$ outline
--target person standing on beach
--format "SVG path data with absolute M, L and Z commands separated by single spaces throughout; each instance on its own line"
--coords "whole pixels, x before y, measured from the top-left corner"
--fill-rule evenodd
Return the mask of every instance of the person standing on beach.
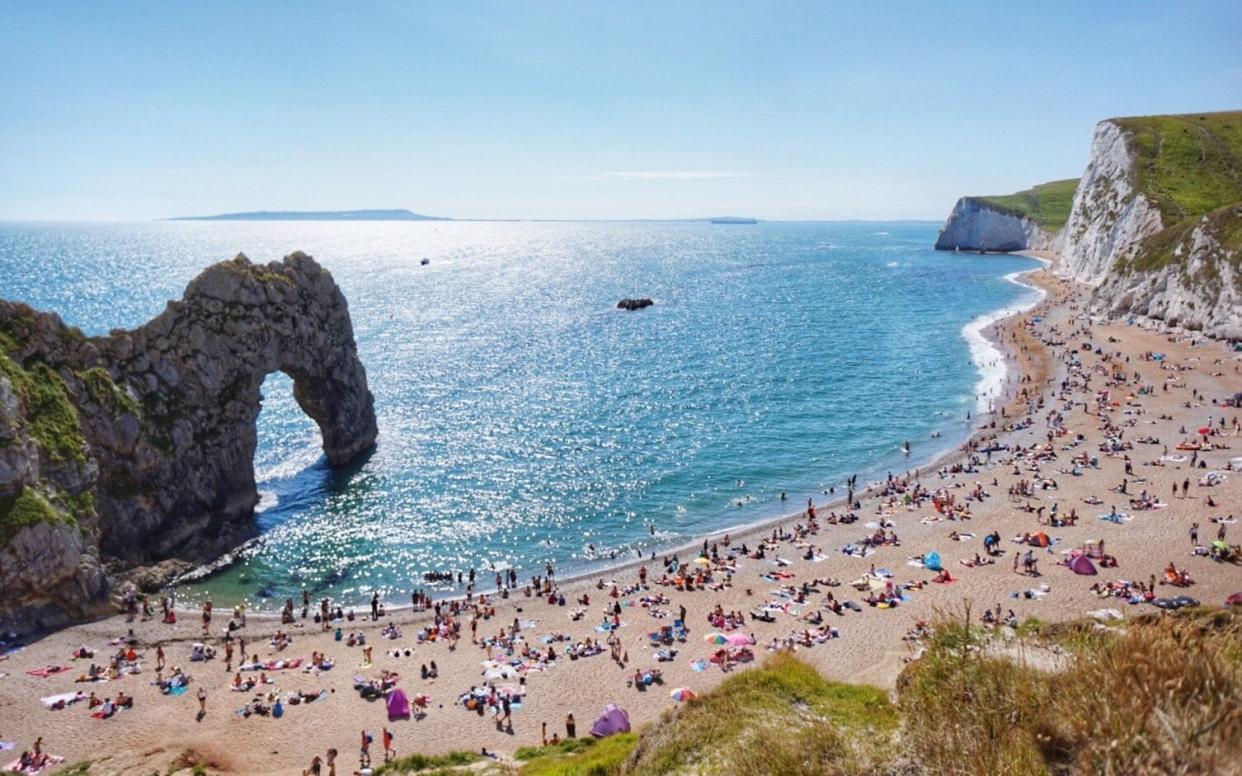
M 369 747 L 372 740 L 372 736 L 366 730 L 362 730 L 360 740 L 360 767 L 369 767 L 371 760 L 369 752 Z
M 1189 531 L 1190 540 L 1192 547 L 1198 545 L 1198 535 L 1199 523 L 1194 521 Z
M 198 714 L 198 720 L 200 721 L 206 716 L 206 708 L 207 692 L 204 686 L 200 685 L 197 693 L 197 697 L 200 707 Z
M 384 758 L 386 762 L 396 756 L 396 752 L 394 742 L 394 735 L 386 726 L 382 730 L 382 739 L 384 750 Z
M 567 714 L 566 723 L 567 739 L 576 739 L 576 722 L 573 713 L 571 712 Z

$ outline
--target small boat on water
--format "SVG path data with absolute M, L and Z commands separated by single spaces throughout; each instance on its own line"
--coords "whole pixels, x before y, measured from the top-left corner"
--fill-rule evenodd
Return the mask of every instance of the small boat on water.
M 421 266 L 425 266 L 430 264 L 430 258 L 425 257 L 420 260 L 420 264 Z

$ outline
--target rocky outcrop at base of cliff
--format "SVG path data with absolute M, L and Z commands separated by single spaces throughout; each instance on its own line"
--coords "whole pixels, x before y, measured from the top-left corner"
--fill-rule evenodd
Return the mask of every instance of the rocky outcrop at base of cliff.
M 48 627 L 97 613 L 107 606 L 108 585 L 102 568 L 124 569 L 174 558 L 202 562 L 254 535 L 252 513 L 258 499 L 253 470 L 261 386 L 266 375 L 279 370 L 292 377 L 297 403 L 319 426 L 328 463 L 348 463 L 373 446 L 377 433 L 372 397 L 356 350 L 346 301 L 329 274 L 307 255 L 296 253 L 279 262 L 256 266 L 243 256 L 208 268 L 159 317 L 136 329 L 88 339 L 55 316 L 0 300 L 0 626 Z
M 1045 230 L 1029 219 L 994 207 L 974 197 L 964 197 L 959 199 L 937 238 L 935 245 L 936 250 L 954 250 L 1008 252 L 1022 250 L 1058 250 L 1060 243 L 1059 235 Z

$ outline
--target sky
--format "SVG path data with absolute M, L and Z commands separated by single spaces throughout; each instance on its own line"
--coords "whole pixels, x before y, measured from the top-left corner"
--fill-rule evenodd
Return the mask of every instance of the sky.
M 0 220 L 140 220 L 235 211 L 400 208 L 459 218 L 675 218 L 733 214 L 772 219 L 943 219 L 960 195 L 1012 192 L 1042 181 L 1079 176 L 1087 163 L 1094 123 L 1110 116 L 1242 109 L 1242 2 L 715 2 L 276 2 L 79 2 L 0 0 Z

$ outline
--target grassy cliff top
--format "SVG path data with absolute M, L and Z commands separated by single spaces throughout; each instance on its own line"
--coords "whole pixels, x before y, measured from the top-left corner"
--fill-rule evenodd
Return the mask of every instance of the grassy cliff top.
M 1196 218 L 1223 206 L 1242 200 L 1242 110 L 1214 113 L 1128 117 L 1110 120 L 1129 134 L 1132 149 L 1137 153 L 1136 184 L 1161 210 L 1166 226 L 1191 218 Z
M 1068 219 L 1079 178 L 1048 182 L 1034 186 L 1030 189 L 1007 195 L 972 196 L 972 199 L 982 202 L 993 208 L 1027 218 L 1048 231 L 1056 231 L 1062 228 Z

